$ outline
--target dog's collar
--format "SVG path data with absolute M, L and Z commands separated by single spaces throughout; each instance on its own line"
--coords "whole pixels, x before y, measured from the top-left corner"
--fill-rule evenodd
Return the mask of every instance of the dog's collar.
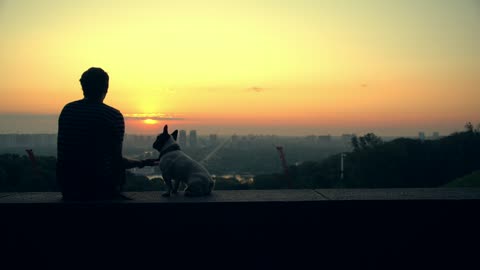
M 166 154 L 170 152 L 171 152 L 175 151 L 180 150 L 180 146 L 177 144 L 172 144 L 172 145 L 168 147 L 160 152 L 159 159 Z

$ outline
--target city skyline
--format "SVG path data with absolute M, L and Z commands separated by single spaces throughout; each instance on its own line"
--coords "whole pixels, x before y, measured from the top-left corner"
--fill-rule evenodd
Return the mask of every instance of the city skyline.
M 334 140 L 350 141 L 353 136 L 363 136 L 362 134 L 350 133 L 344 133 L 339 135 L 325 134 L 316 134 L 292 136 L 284 136 L 272 134 L 233 134 L 229 135 L 212 133 L 198 134 L 196 130 L 189 130 L 188 136 L 185 130 L 180 130 L 180 134 L 177 141 L 182 146 L 195 147 L 204 143 L 211 145 L 220 143 L 224 138 L 235 140 L 255 139 L 290 138 L 302 139 L 314 143 L 327 143 Z M 0 146 L 30 144 L 35 145 L 56 146 L 57 133 L 0 133 Z M 155 139 L 157 135 L 147 134 L 132 134 L 126 133 L 124 136 L 124 144 L 129 144 L 150 145 Z M 408 138 L 417 138 L 421 140 L 430 139 L 438 139 L 444 136 L 437 131 L 430 133 L 419 131 L 416 136 L 411 136 Z M 394 136 L 379 136 L 386 138 L 398 138 Z
M 159 122 L 159 124 L 149 125 L 149 129 L 135 129 L 131 122 L 140 120 L 126 120 L 126 134 L 134 135 L 157 136 L 161 131 L 159 128 L 160 124 L 167 124 L 174 129 L 183 130 L 196 130 L 203 136 L 212 134 L 216 134 L 221 136 L 242 135 L 267 135 L 290 136 L 303 136 L 316 135 L 320 136 L 324 135 L 339 136 L 346 134 L 354 133 L 360 135 L 368 133 L 374 133 L 380 136 L 395 137 L 416 137 L 420 131 L 428 134 L 432 134 L 438 132 L 443 135 L 447 135 L 464 130 L 464 123 L 457 124 L 457 128 L 451 130 L 447 128 L 439 128 L 435 126 L 426 126 L 418 128 L 412 128 L 407 132 L 401 127 L 386 129 L 379 128 L 375 129 L 358 127 L 354 128 L 332 128 L 328 129 L 319 127 L 285 126 L 229 126 L 225 127 L 219 126 L 204 126 L 174 125 L 170 122 Z M 54 115 L 35 115 L 31 116 L 23 114 L 19 116 L 15 115 L 11 115 L 7 118 L 0 115 L 0 134 L 53 134 L 57 133 L 57 124 L 58 116 Z M 397 130 L 400 132 L 392 132 L 392 130 Z
M 167 124 L 174 129 L 183 130 L 196 130 L 203 135 L 208 134 L 217 134 L 223 136 L 229 136 L 234 134 L 243 135 L 248 135 L 250 134 L 261 135 L 295 136 L 322 135 L 342 136 L 342 134 L 353 133 L 361 135 L 368 133 L 374 133 L 381 136 L 400 137 L 416 137 L 420 131 L 428 134 L 438 132 L 443 135 L 447 135 L 464 130 L 464 123 L 458 123 L 455 129 L 449 129 L 448 127 L 434 126 L 421 126 L 417 128 L 410 128 L 406 133 L 404 127 L 388 128 L 376 128 L 362 127 L 346 128 L 342 127 L 336 128 L 331 128 L 296 126 L 222 126 L 188 125 L 182 124 L 176 125 L 172 125 L 171 121 L 165 121 L 157 123 L 154 125 L 149 125 L 148 129 L 136 129 L 132 122 L 144 120 L 138 120 L 126 119 L 126 134 L 139 135 L 157 135 L 162 131 L 158 128 L 163 124 Z M 57 133 L 57 126 L 58 116 L 54 115 L 30 115 L 26 114 L 18 115 L 13 114 L 7 117 L 0 115 L 0 134 L 52 134 Z
M 419 124 L 410 126 L 401 125 L 396 127 L 392 125 L 385 127 L 370 125 L 357 125 L 350 123 L 340 127 L 332 125 L 316 126 L 292 125 L 233 125 L 225 126 L 196 124 L 187 124 L 176 120 L 166 121 L 155 120 L 155 124 L 144 125 L 144 121 L 149 119 L 141 120 L 125 118 L 126 129 L 126 133 L 131 134 L 155 135 L 161 131 L 161 127 L 166 124 L 175 129 L 194 130 L 198 130 L 203 134 L 207 133 L 227 135 L 238 134 L 254 134 L 295 136 L 300 135 L 323 134 L 340 135 L 344 133 L 354 133 L 363 134 L 372 132 L 379 135 L 388 136 L 416 136 L 421 130 L 428 133 L 439 132 L 442 134 L 449 134 L 463 130 L 465 122 L 471 122 L 475 125 L 476 123 L 467 118 L 464 122 L 452 123 L 447 120 L 440 125 L 423 125 Z M 32 114 L 0 114 L 0 134 L 15 133 L 57 133 L 57 128 L 58 115 Z

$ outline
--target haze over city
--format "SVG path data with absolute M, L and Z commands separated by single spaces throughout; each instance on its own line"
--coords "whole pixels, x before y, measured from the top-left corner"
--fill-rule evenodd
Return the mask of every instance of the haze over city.
M 361 133 L 372 132 L 387 136 L 415 136 L 420 131 L 447 134 L 461 129 L 466 121 L 479 122 L 480 109 L 480 54 L 480 3 L 474 0 L 374 1 L 195 1 L 0 1 L 0 31 L 2 38 L 0 49 L 0 133 L 56 133 L 58 115 L 65 104 L 83 98 L 79 78 L 91 66 L 102 67 L 110 75 L 110 87 L 105 103 L 119 109 L 126 119 L 126 132 L 136 134 L 155 134 L 165 124 L 180 129 L 195 129 L 204 134 L 268 134 L 291 135 Z

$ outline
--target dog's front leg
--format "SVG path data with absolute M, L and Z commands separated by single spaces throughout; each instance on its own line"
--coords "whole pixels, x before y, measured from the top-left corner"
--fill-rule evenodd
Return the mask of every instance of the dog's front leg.
M 169 197 L 171 195 L 172 189 L 172 180 L 170 176 L 164 175 L 163 174 L 163 178 L 166 186 L 166 192 L 161 195 L 164 197 Z

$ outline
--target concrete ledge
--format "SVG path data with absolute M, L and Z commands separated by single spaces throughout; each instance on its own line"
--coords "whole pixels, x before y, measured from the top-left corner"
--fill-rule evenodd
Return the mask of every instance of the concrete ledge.
M 96 203 L 150 203 L 154 204 L 161 203 L 214 203 L 237 202 L 265 202 L 280 201 L 284 202 L 295 201 L 310 201 L 325 200 L 325 198 L 317 192 L 313 190 L 249 190 L 225 191 L 214 191 L 210 196 L 193 198 L 183 196 L 181 192 L 177 195 L 169 198 L 165 198 L 161 196 L 162 192 L 158 191 L 152 192 L 125 192 L 124 194 L 133 200 L 123 201 L 95 202 Z M 0 203 L 63 203 L 61 200 L 61 194 L 57 192 L 34 192 L 32 193 L 0 193 Z
M 292 269 L 325 267 L 332 268 L 364 268 L 393 269 L 420 268 L 429 269 L 448 266 L 452 269 L 468 268 L 476 261 L 477 249 L 470 249 L 480 243 L 480 222 L 477 217 L 480 206 L 480 189 L 431 189 L 323 190 L 267 190 L 245 191 L 215 191 L 212 196 L 201 198 L 172 197 L 168 199 L 161 197 L 161 192 L 138 192 L 126 193 L 134 200 L 128 201 L 81 202 L 62 202 L 60 193 L 0 193 L 0 229 L 3 233 L 1 247 L 6 247 L 14 254 L 35 254 L 44 251 L 42 259 L 52 255 L 84 254 L 92 250 L 102 255 L 106 249 L 125 255 L 108 260 L 108 265 L 123 265 L 125 258 L 133 257 L 135 263 L 146 262 L 150 268 L 163 261 L 179 262 L 183 267 L 187 262 L 198 268 L 198 263 L 222 262 L 218 268 L 227 269 L 231 266 L 239 266 L 243 269 L 261 268 L 266 269 L 288 267 Z M 3 253 L 3 258 L 8 258 L 8 253 Z
M 163 227 L 166 218 L 169 223 L 178 225 L 191 224 L 207 225 L 209 224 L 235 226 L 258 224 L 274 224 L 278 226 L 328 226 L 339 223 L 340 227 L 345 223 L 374 222 L 383 222 L 400 224 L 412 222 L 412 220 L 428 222 L 435 220 L 442 223 L 451 219 L 463 220 L 472 218 L 480 205 L 480 189 L 411 189 L 327 190 L 265 190 L 215 191 L 210 197 L 188 198 L 180 194 L 169 198 L 162 197 L 160 192 L 130 192 L 125 194 L 133 200 L 74 202 L 62 202 L 60 193 L 51 192 L 37 193 L 0 193 L 0 211 L 3 217 L 14 223 L 31 223 L 40 220 L 66 222 L 76 226 L 94 219 L 101 223 L 125 224 L 135 220 L 133 226 L 144 223 Z
M 476 200 L 480 199 L 480 188 L 402 188 L 404 189 L 397 188 L 395 189 L 321 189 L 315 190 L 318 192 L 328 200 Z
M 161 197 L 162 192 L 126 192 L 125 194 L 133 200 L 127 201 L 89 202 L 83 202 L 84 204 L 126 203 L 134 204 L 139 203 L 218 203 L 237 202 L 250 203 L 273 202 L 292 202 L 323 201 L 327 200 L 331 201 L 372 200 L 476 200 L 480 199 L 480 188 L 411 188 L 407 189 L 331 189 L 299 190 L 295 189 L 289 190 L 234 190 L 226 191 L 224 190 L 214 191 L 211 196 L 195 198 L 184 197 L 182 194 L 168 198 Z M 61 194 L 57 192 L 28 192 L 20 193 L 0 193 L 0 204 L 7 203 L 65 203 L 61 201 Z

